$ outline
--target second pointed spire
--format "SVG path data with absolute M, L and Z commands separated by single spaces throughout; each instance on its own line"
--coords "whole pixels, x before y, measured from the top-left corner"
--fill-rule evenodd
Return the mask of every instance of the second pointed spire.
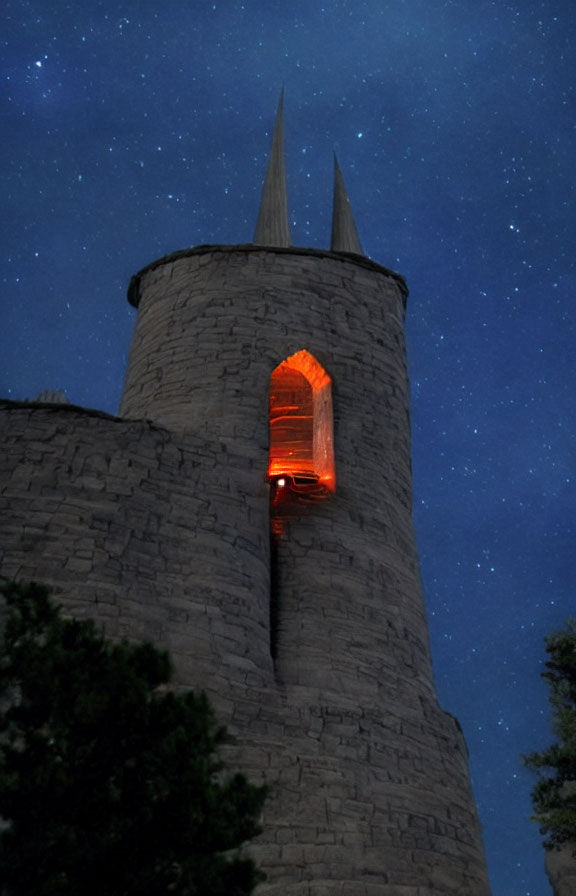
M 291 245 L 291 240 L 288 211 L 284 151 L 283 122 L 283 99 L 284 93 L 282 89 L 277 113 L 268 168 L 264 184 L 257 223 L 253 241 L 256 245 L 275 246 L 283 247 Z
M 334 155 L 334 189 L 331 246 L 331 251 L 351 252 L 362 255 L 363 251 L 359 238 L 351 206 L 346 191 L 342 174 L 335 153 Z

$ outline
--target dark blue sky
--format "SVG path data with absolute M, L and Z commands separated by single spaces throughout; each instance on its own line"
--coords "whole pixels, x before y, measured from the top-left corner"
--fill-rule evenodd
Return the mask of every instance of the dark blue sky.
M 406 276 L 411 290 L 407 326 L 413 394 L 415 512 L 439 695 L 443 706 L 458 716 L 465 730 L 495 896 L 548 896 L 537 827 L 529 821 L 531 780 L 519 755 L 551 741 L 546 691 L 540 680 L 544 636 L 576 612 L 575 487 L 576 378 L 574 160 L 575 156 L 574 9 L 573 0 L 246 0 L 83 1 L 3 0 L 0 11 L 2 57 L 0 395 L 32 399 L 44 388 L 64 389 L 74 403 L 116 412 L 134 318 L 124 296 L 130 275 L 155 258 L 188 245 L 251 241 L 278 94 L 285 84 L 286 153 L 293 240 L 297 245 L 327 247 L 330 231 L 332 151 L 337 150 L 365 252 Z

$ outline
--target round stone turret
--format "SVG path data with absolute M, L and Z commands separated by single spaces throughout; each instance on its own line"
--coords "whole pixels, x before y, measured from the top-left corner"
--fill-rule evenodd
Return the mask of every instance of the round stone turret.
M 217 246 L 203 247 L 169 257 L 144 270 L 132 283 L 130 295 L 139 310 L 120 413 L 123 417 L 150 420 L 175 432 L 195 434 L 219 444 L 236 465 L 240 491 L 249 492 L 251 504 L 244 507 L 247 517 L 254 515 L 254 503 L 267 533 L 269 496 L 267 486 L 270 376 L 279 363 L 303 348 L 314 356 L 332 379 L 337 490 L 326 504 L 292 522 L 278 545 L 271 590 L 278 604 L 275 633 L 277 674 L 282 682 L 327 688 L 351 699 L 365 697 L 368 678 L 376 701 L 380 689 L 429 694 L 432 688 L 425 619 L 422 608 L 412 527 L 408 387 L 403 337 L 406 288 L 401 277 L 361 257 L 307 250 Z M 238 531 L 245 531 L 250 520 L 237 518 Z M 220 512 L 230 514 L 225 500 Z
M 251 622 L 243 626 L 236 599 L 226 600 L 220 583 L 232 580 L 225 553 L 192 558 L 185 582 L 188 594 L 200 593 L 208 614 L 194 604 L 177 640 L 183 682 L 207 689 L 219 707 L 227 693 L 235 707 L 228 719 L 237 739 L 234 758 L 264 774 L 273 790 L 258 854 L 271 880 L 261 893 L 386 895 L 422 893 L 478 896 L 488 893 L 477 821 L 467 776 L 466 750 L 458 724 L 438 707 L 434 690 L 411 514 L 409 391 L 404 344 L 405 280 L 357 254 L 250 246 L 202 246 L 161 259 L 133 278 L 129 294 L 138 316 L 120 413 L 124 418 L 145 419 L 176 434 L 182 445 L 204 443 L 209 465 L 198 485 L 210 511 L 205 521 L 200 513 L 189 524 L 201 538 L 204 529 L 236 535 L 233 576 L 241 568 L 245 587 L 241 608 Z M 271 389 L 278 366 L 305 355 L 331 380 L 335 491 L 306 507 L 298 500 L 277 528 L 269 472 Z M 297 377 L 288 380 L 284 426 L 298 456 L 296 472 L 312 477 L 294 420 L 313 430 L 313 403 L 299 409 Z M 192 650 L 201 630 L 210 642 L 210 606 L 229 634 L 219 670 L 211 663 L 218 653 L 211 647 L 187 662 L 186 630 Z M 220 481 L 212 457 L 223 461 Z M 248 677 L 237 675 L 244 657 Z
M 331 252 L 291 247 L 283 160 L 281 102 L 254 245 L 196 247 L 155 261 L 132 279 L 128 296 L 138 312 L 119 418 L 56 403 L 6 403 L 1 407 L 4 456 L 0 526 L 0 558 L 5 576 L 46 581 L 56 589 L 67 613 L 94 618 L 112 638 L 147 639 L 168 650 L 174 662 L 177 687 L 205 690 L 231 735 L 227 763 L 269 786 L 260 836 L 250 847 L 267 876 L 259 896 L 489 896 L 480 830 L 469 782 L 466 745 L 457 721 L 439 707 L 434 689 L 411 512 L 409 393 L 404 342 L 405 282 L 400 276 L 364 257 L 337 163 Z

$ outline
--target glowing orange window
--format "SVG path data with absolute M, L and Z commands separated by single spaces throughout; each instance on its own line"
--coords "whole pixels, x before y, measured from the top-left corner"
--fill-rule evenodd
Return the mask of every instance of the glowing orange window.
M 331 381 L 327 373 L 312 355 L 306 350 L 301 350 L 283 361 L 272 373 L 270 387 L 270 451 L 268 477 L 280 488 L 287 487 L 294 497 L 322 497 L 335 490 Z

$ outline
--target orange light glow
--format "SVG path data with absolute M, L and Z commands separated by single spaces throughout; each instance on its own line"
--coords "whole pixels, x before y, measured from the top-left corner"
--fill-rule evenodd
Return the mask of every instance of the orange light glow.
M 323 368 L 309 352 L 302 350 L 283 361 L 272 373 L 270 387 L 270 452 L 268 477 L 275 480 L 276 487 L 287 488 L 296 500 L 303 500 L 305 495 L 317 498 L 335 490 L 331 384 L 331 379 Z

